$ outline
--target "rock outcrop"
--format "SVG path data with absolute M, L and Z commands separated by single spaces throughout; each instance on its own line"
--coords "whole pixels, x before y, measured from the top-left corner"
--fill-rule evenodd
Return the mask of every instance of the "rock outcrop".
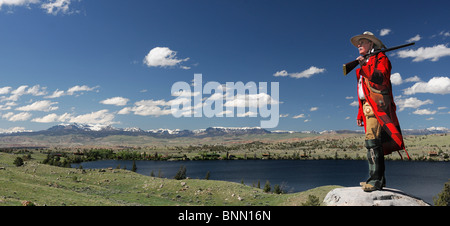
M 323 202 L 328 206 L 430 206 L 429 204 L 420 199 L 407 194 L 402 191 L 390 188 L 383 188 L 383 190 L 379 190 L 371 192 L 365 192 L 359 187 L 347 187 L 343 188 L 338 188 L 334 189 L 327 194 Z

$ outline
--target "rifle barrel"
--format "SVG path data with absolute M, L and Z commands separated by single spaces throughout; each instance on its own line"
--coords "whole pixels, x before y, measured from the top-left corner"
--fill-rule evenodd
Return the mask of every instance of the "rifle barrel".
M 414 43 L 416 42 L 411 42 L 413 43 L 410 43 L 402 45 L 389 48 L 375 51 L 372 53 L 366 54 L 365 57 L 366 57 L 370 56 L 375 55 L 381 52 L 387 52 L 402 48 L 416 44 Z
M 413 42 L 411 43 L 410 43 L 393 47 L 385 49 L 375 51 L 371 53 L 364 55 L 365 58 L 368 57 L 375 55 L 382 52 L 387 52 L 402 48 L 416 44 Z M 343 65 L 343 72 L 345 76 L 359 64 L 357 60 L 356 60 L 354 61 L 353 61 Z

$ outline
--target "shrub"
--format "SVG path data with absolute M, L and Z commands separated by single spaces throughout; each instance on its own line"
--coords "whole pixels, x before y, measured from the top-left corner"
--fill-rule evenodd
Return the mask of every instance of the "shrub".
M 174 179 L 179 180 L 186 179 L 186 167 L 183 165 L 181 165 L 180 168 L 174 177 Z
M 443 190 L 438 194 L 438 196 L 433 198 L 434 204 L 436 206 L 450 206 L 450 181 L 446 183 L 445 182 Z
M 132 170 L 131 168 L 132 172 L 136 172 L 137 170 L 136 164 L 134 159 L 133 161 Z
M 302 203 L 302 206 L 320 206 L 320 203 L 319 198 L 313 195 L 308 195 L 308 200 L 304 203 Z
M 23 165 L 24 163 L 23 159 L 21 157 L 17 157 L 14 161 L 15 162 L 13 162 L 15 166 L 19 167 Z
M 270 192 L 271 190 L 271 186 L 269 181 L 267 180 L 265 185 L 263 189 L 264 192 Z

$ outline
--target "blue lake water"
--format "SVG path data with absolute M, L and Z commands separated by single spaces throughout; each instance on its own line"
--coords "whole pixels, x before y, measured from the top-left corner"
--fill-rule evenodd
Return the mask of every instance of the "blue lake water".
M 259 179 L 261 188 L 269 181 L 272 187 L 276 184 L 284 186 L 284 190 L 288 192 L 299 192 L 325 185 L 358 186 L 360 181 L 366 181 L 368 174 L 368 168 L 367 161 L 348 160 L 235 160 L 212 160 L 208 161 L 136 161 L 137 173 L 149 176 L 153 172 L 156 177 L 160 171 L 164 178 L 173 178 L 181 165 L 185 165 L 187 177 L 197 179 L 204 179 L 208 171 L 210 172 L 210 180 L 219 180 L 235 182 L 243 182 L 248 185 L 257 184 Z M 422 199 L 432 205 L 433 199 L 443 189 L 444 185 L 450 178 L 450 162 L 418 162 L 396 161 L 386 161 L 386 187 L 398 189 Z M 85 162 L 81 163 L 84 169 L 115 168 L 119 165 L 131 170 L 133 162 L 126 160 L 103 160 L 92 162 Z M 72 167 L 78 167 L 80 164 L 72 164 Z

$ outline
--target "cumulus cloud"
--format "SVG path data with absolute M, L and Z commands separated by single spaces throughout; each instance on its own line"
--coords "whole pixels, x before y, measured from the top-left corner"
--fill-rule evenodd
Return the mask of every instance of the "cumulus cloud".
M 413 85 L 413 86 L 403 90 L 405 95 L 410 95 L 418 93 L 423 93 L 444 94 L 450 94 L 450 78 L 446 77 L 434 77 L 427 82 L 418 82 Z
M 11 133 L 26 132 L 32 132 L 29 130 L 27 130 L 23 127 L 10 127 L 12 128 L 4 129 L 0 128 L 0 133 Z
M 417 110 L 413 112 L 413 114 L 422 115 L 431 115 L 436 114 L 437 111 L 432 111 L 428 109 L 417 109 Z
M 431 47 L 421 47 L 416 50 L 401 50 L 397 52 L 397 56 L 401 58 L 413 58 L 413 62 L 418 62 L 426 60 L 434 61 L 438 61 L 441 57 L 450 56 L 450 49 L 445 45 L 441 44 Z
M 317 74 L 322 73 L 326 71 L 326 69 L 322 68 L 318 68 L 314 66 L 309 67 L 311 68 L 305 70 L 301 72 L 291 73 L 289 73 L 285 70 L 279 71 L 273 74 L 273 76 L 278 77 L 284 77 L 288 76 L 294 78 L 309 78 L 314 75 Z
M 0 94 L 11 94 L 9 97 L 3 96 L 0 98 L 0 102 L 7 101 L 17 101 L 20 97 L 24 95 L 28 95 L 39 96 L 47 94 L 46 87 L 41 87 L 40 85 L 36 85 L 32 87 L 28 88 L 30 86 L 26 85 L 23 85 L 21 86 L 14 90 L 13 91 L 11 87 L 6 87 L 0 88 Z
M 359 101 L 356 100 L 351 103 L 350 102 L 350 106 L 357 107 L 359 107 Z
M 415 109 L 428 104 L 433 104 L 433 101 L 429 99 L 428 99 L 424 101 L 418 99 L 414 97 L 406 98 L 401 97 L 403 96 L 398 96 L 396 97 L 395 98 L 395 102 L 400 111 L 402 111 L 407 108 L 413 108 Z
M 67 13 L 69 10 L 69 6 L 71 2 L 70 0 L 54 0 L 52 1 L 48 1 L 47 3 L 43 3 L 41 6 L 41 8 L 45 9 L 48 14 L 51 14 L 56 15 L 61 12 L 63 13 Z
M 55 99 L 53 98 L 58 98 L 62 96 L 69 95 L 73 95 L 78 92 L 89 91 L 94 91 L 100 86 L 90 87 L 86 85 L 77 85 L 70 88 L 66 91 L 60 90 L 58 89 L 53 92 L 53 94 L 44 97 L 44 98 Z
M 398 73 L 392 73 L 390 79 L 392 84 L 395 85 L 399 85 L 403 83 L 401 82 L 403 82 L 400 74 Z
M 147 55 L 145 57 L 143 61 L 146 66 L 151 67 L 170 67 L 179 65 L 182 69 L 189 69 L 189 67 L 183 66 L 180 64 L 183 62 L 189 60 L 189 58 L 182 59 L 178 59 L 176 55 L 177 55 L 177 52 L 172 50 L 167 47 L 156 47 L 152 49 L 151 49 Z
M 127 107 L 119 111 L 118 114 L 128 114 L 132 112 L 136 115 L 147 116 L 158 116 L 167 115 L 171 114 L 171 110 L 167 107 L 171 105 L 171 101 L 167 102 L 163 100 L 142 100 L 137 102 L 136 102 L 134 106 L 132 107 Z
M 388 35 L 391 31 L 391 29 L 385 28 L 383 29 L 381 29 L 380 34 L 380 36 L 384 36 Z
M 100 101 L 100 103 L 108 105 L 111 105 L 122 106 L 126 105 L 129 100 L 129 99 L 122 97 L 114 97 L 112 98 L 111 98 Z
M 18 121 L 25 121 L 31 118 L 32 114 L 28 112 L 24 112 L 16 114 L 12 113 L 13 112 L 9 112 L 3 115 L 2 114 L 2 118 L 4 118 L 8 120 L 9 121 L 15 122 Z
M 12 6 L 22 6 L 32 4 L 36 4 L 40 2 L 40 0 L 0 0 L 0 10 L 3 5 Z
M 54 113 L 47 115 L 43 117 L 39 118 L 32 119 L 31 121 L 35 122 L 44 123 L 60 122 L 64 122 L 69 121 L 72 117 L 72 115 L 68 113 L 65 113 L 61 115 L 58 115 Z
M 417 42 L 417 41 L 421 40 L 421 37 L 418 33 L 417 35 L 405 41 L 409 43 L 413 42 Z
M 299 118 L 303 118 L 306 116 L 303 114 L 298 114 L 300 115 L 296 115 L 291 118 L 297 119 Z
M 106 109 L 98 111 L 80 115 L 76 116 L 69 113 L 65 113 L 60 115 L 54 113 L 44 116 L 40 118 L 35 118 L 31 120 L 32 122 L 47 123 L 60 122 L 64 122 L 84 124 L 109 125 L 117 123 L 113 121 L 115 117 L 113 113 L 111 113 Z
M 45 111 L 45 112 L 57 110 L 59 108 L 51 105 L 57 104 L 57 102 L 52 102 L 45 100 L 42 101 L 38 101 L 33 103 L 29 105 L 24 106 L 17 108 L 16 109 L 16 110 L 21 111 Z
M 0 11 L 3 5 L 12 7 L 17 6 L 24 6 L 29 7 L 32 5 L 40 5 L 41 10 L 42 9 L 48 14 L 56 15 L 60 13 L 65 14 L 70 14 L 75 13 L 78 11 L 69 10 L 69 7 L 71 3 L 71 0 L 0 0 Z
M 409 78 L 408 78 L 403 81 L 407 82 L 420 82 L 421 80 L 418 76 L 414 76 Z
M 93 87 L 89 87 L 85 85 L 81 86 L 77 85 L 73 87 L 72 87 L 67 90 L 67 95 L 74 95 L 75 92 L 89 91 L 93 91 L 99 87 L 97 86 Z
M 11 91 L 12 87 L 3 87 L 1 88 L 0 89 L 0 95 L 3 95 L 7 94 Z
M 68 120 L 70 123 L 91 124 L 98 124 L 107 125 L 114 124 L 113 120 L 115 116 L 106 109 L 102 110 L 99 110 L 99 111 L 86 114 L 73 117 L 72 117 Z
M 417 82 L 421 81 L 419 77 L 418 76 L 414 76 L 406 79 L 402 79 L 400 73 L 393 73 L 390 78 L 392 84 L 394 85 L 398 85 L 402 84 L 406 82 Z
M 44 98 L 57 98 L 62 96 L 65 95 L 65 92 L 61 90 L 58 89 L 54 91 L 52 95 L 47 96 Z
M 318 109 L 318 107 L 311 107 L 310 110 L 311 112 L 319 110 Z
M 257 94 L 238 94 L 232 98 L 223 105 L 226 107 L 235 107 L 239 108 L 252 107 L 258 107 L 260 103 L 264 105 L 264 106 L 268 104 L 272 105 L 279 104 L 279 102 L 271 97 L 271 96 L 265 93 L 259 93 Z

